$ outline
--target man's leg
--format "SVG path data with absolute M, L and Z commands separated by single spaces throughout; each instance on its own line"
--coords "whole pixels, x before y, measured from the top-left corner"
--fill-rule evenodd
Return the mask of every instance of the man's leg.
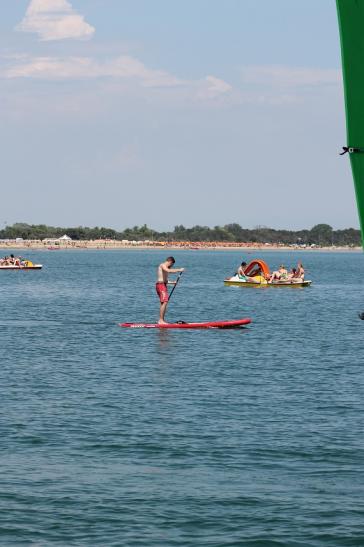
M 160 306 L 160 311 L 159 324 L 163 324 L 166 323 L 165 320 L 165 315 L 168 303 L 169 302 L 162 302 Z

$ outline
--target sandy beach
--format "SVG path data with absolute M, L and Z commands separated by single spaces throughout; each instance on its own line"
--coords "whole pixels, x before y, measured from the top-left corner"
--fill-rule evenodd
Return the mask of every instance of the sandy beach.
M 0 241 L 0 247 L 5 253 L 18 253 L 27 250 L 40 250 L 44 251 L 73 250 L 154 250 L 192 250 L 196 251 L 213 250 L 219 251 L 234 250 L 241 250 L 246 252 L 257 251 L 261 252 L 266 251 L 317 251 L 340 252 L 358 252 L 362 251 L 362 247 L 342 246 L 312 246 L 261 244 L 250 243 L 212 242 L 178 242 L 174 241 L 168 242 L 130 242 L 111 240 L 100 240 L 68 241 L 52 243 L 39 240 L 7 241 Z

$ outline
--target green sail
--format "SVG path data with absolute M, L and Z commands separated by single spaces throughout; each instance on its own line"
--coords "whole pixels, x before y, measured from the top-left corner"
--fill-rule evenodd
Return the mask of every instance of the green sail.
M 347 151 L 349 152 L 354 182 L 362 236 L 362 243 L 364 248 L 364 0 L 337 0 L 337 5 L 340 30 L 344 82 L 347 126 Z

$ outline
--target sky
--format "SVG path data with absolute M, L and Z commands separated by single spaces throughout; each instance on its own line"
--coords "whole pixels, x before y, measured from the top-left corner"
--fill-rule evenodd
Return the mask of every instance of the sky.
M 236 222 L 249 229 L 260 225 L 291 229 L 309 228 L 318 223 L 327 223 L 336 228 L 359 227 L 348 156 L 338 156 L 346 140 L 339 38 L 335 2 L 328 0 L 147 0 L 4 0 L 1 7 L 0 28 L 0 102 L 1 200 L 0 227 L 17 222 L 41 223 L 60 226 L 106 226 L 118 229 L 145 223 L 158 230 L 172 229 L 176 225 L 221 225 Z

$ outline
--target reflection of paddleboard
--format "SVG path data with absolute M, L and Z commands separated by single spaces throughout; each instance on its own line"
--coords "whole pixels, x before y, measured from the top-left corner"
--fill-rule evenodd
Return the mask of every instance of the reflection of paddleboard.
M 234 328 L 243 326 L 251 323 L 251 319 L 245 317 L 245 319 L 226 321 L 204 322 L 186 323 L 182 322 L 178 323 L 157 324 L 137 323 L 120 323 L 119 326 L 121 327 L 136 328 L 145 328 L 168 329 L 196 329 L 221 328 L 219 329 L 228 328 Z

